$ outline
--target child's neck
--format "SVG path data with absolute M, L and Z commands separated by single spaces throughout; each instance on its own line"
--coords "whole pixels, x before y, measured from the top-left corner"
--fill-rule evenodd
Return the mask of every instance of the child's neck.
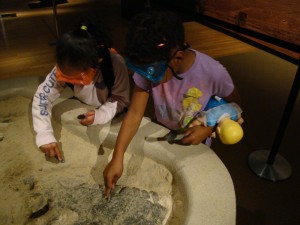
M 182 61 L 182 62 L 178 71 L 179 74 L 181 74 L 185 72 L 190 69 L 190 68 L 193 64 L 195 60 L 195 56 L 196 56 L 194 52 L 188 49 L 187 50 L 186 49 L 184 53 L 184 57 Z

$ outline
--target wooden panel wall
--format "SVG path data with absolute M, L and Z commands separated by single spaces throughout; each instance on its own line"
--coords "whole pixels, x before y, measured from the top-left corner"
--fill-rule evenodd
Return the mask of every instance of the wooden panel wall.
M 196 0 L 196 8 L 199 13 L 213 18 L 254 31 L 300 46 L 300 0 Z

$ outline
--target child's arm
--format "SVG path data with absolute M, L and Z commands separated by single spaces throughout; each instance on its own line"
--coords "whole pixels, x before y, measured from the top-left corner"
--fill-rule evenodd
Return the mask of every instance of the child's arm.
M 111 95 L 107 99 L 105 103 L 100 106 L 102 107 L 92 110 L 85 114 L 85 118 L 80 120 L 81 125 L 89 125 L 104 124 L 112 120 L 115 116 L 117 114 L 123 111 L 128 107 L 129 103 L 130 88 L 128 70 L 122 57 L 118 54 L 111 54 L 115 79 L 113 87 L 111 89 Z
M 99 109 L 95 110 L 95 120 L 96 124 L 103 124 L 111 120 L 117 114 L 121 112 L 128 107 L 129 103 L 130 93 L 130 87 L 128 71 L 123 58 L 118 54 L 111 54 L 112 61 L 115 78 L 114 84 L 111 90 L 111 94 L 106 101 Z
M 201 125 L 197 125 L 197 126 L 190 127 L 184 134 L 184 136 L 181 141 L 183 145 L 184 144 L 189 144 L 196 145 L 202 143 L 205 139 L 211 135 L 213 131 L 213 127 L 206 127 Z
M 241 99 L 239 94 L 236 88 L 234 88 L 234 89 L 231 93 L 231 94 L 226 97 L 224 97 L 222 98 L 228 102 L 234 102 L 241 106 Z
M 54 157 L 52 156 L 57 156 L 60 161 L 61 159 L 61 155 L 58 147 L 57 142 L 54 136 L 51 121 L 52 102 L 60 96 L 60 92 L 64 89 L 56 80 L 55 74 L 56 72 L 54 68 L 47 76 L 43 83 L 40 84 L 33 98 L 32 107 L 33 127 L 36 133 L 36 144 L 40 149 L 43 152 L 49 156 Z
M 139 127 L 144 114 L 145 110 L 149 97 L 149 93 L 136 86 L 135 86 L 128 111 L 125 116 L 120 129 L 115 146 L 112 159 L 111 160 L 106 167 L 103 173 L 105 185 L 105 195 L 108 196 L 111 190 L 115 185 L 117 181 L 121 176 L 123 171 L 123 162 L 124 154 L 127 148 Z

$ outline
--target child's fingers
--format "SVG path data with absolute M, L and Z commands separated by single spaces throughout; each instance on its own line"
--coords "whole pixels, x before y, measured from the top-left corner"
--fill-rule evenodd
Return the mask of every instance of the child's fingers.
M 198 120 L 197 119 L 193 120 L 190 124 L 189 127 L 193 127 L 196 126 L 201 125 L 201 122 Z
M 85 126 L 88 126 L 92 124 L 94 120 L 90 117 L 85 118 L 87 119 L 80 120 L 80 123 Z
M 93 110 L 88 111 L 85 115 L 88 116 L 94 116 L 95 115 L 95 111 Z
M 240 125 L 243 124 L 244 120 L 241 116 L 237 121 Z
M 91 125 L 94 121 L 95 115 L 95 111 L 93 110 L 89 111 L 87 113 L 79 115 L 78 117 L 80 120 L 80 122 L 81 124 L 86 126 Z M 80 119 L 81 117 L 83 119 Z
M 62 156 L 61 152 L 58 147 L 57 144 L 54 149 L 55 151 L 55 153 L 59 161 L 62 161 Z

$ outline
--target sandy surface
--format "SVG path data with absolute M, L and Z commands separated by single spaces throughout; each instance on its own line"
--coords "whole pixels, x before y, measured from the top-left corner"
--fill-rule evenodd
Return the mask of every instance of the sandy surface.
M 58 163 L 47 160 L 43 154 L 35 146 L 31 115 L 31 99 L 26 97 L 16 96 L 0 101 L 0 135 L 1 139 L 0 146 L 0 151 L 1 155 L 0 160 L 0 180 L 1 184 L 0 189 L 0 220 L 2 225 L 14 224 L 18 225 L 23 224 L 74 224 L 82 214 L 84 212 L 75 212 L 66 207 L 60 210 L 60 214 L 65 216 L 68 220 L 61 217 L 54 217 L 34 222 L 30 217 L 39 207 L 42 208 L 51 197 L 50 207 L 50 211 L 55 212 L 55 208 L 52 203 L 66 194 L 84 187 L 89 187 L 90 190 L 96 187 L 100 187 L 99 191 L 103 191 L 103 181 L 102 172 L 110 155 L 112 150 L 101 144 L 101 140 L 91 140 L 86 136 L 77 136 L 81 133 L 87 133 L 96 128 L 87 128 L 80 125 L 74 118 L 85 109 L 81 108 L 74 109 L 79 102 L 72 100 L 68 100 L 61 116 L 62 123 L 53 120 L 53 125 L 56 131 L 64 153 L 66 163 Z M 127 155 L 126 160 L 130 166 L 125 169 L 124 174 L 119 184 L 130 187 L 137 187 L 143 190 L 156 192 L 160 197 L 159 203 L 164 207 L 168 208 L 167 218 L 170 214 L 170 208 L 172 208 L 172 202 L 171 198 L 172 190 L 172 175 L 166 168 L 148 159 L 142 157 Z M 70 106 L 70 111 L 64 110 Z M 66 193 L 61 193 L 63 189 Z M 82 198 L 88 198 L 83 195 Z

